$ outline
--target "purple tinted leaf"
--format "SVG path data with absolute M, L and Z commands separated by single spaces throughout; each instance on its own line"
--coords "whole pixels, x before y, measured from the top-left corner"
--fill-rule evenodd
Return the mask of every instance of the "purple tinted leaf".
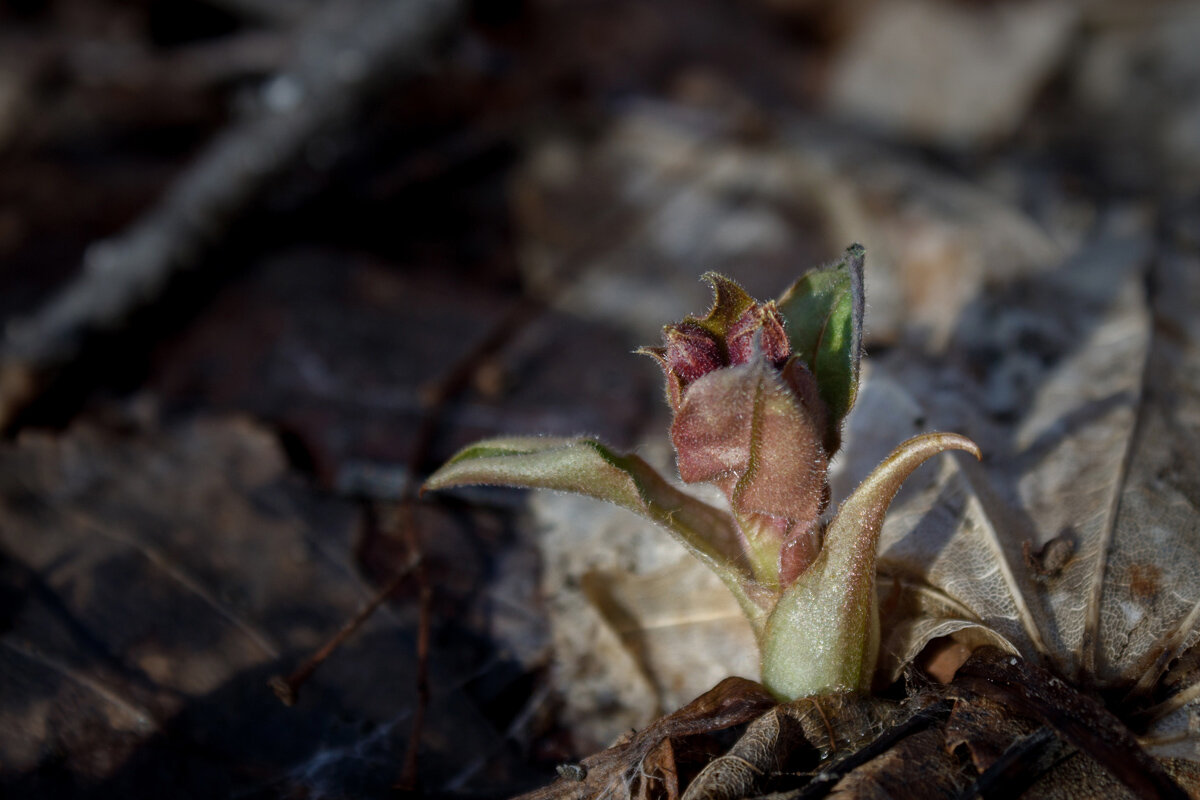
M 677 452 L 680 474 L 685 482 L 714 481 L 736 476 L 731 499 L 736 511 L 744 513 L 758 512 L 810 523 L 819 515 L 824 489 L 826 464 L 818 430 L 809 416 L 771 368 L 762 359 L 748 364 L 724 369 L 706 375 L 690 387 L 672 425 L 671 436 Z

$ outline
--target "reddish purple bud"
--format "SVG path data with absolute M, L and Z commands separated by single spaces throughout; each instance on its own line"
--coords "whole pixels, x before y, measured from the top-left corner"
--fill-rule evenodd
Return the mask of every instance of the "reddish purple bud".
M 753 356 L 755 336 L 759 337 L 759 346 L 762 353 L 777 367 L 782 365 L 791 354 L 791 349 L 784 325 L 774 302 L 763 304 L 757 304 L 747 309 L 730 328 L 726 340 L 731 365 L 747 363 Z
M 694 381 L 708 373 L 723 366 L 720 347 L 713 337 L 700 326 L 685 322 L 665 328 L 667 344 L 665 357 L 667 368 L 685 384 Z
M 753 355 L 753 338 L 759 327 L 759 307 L 755 305 L 747 309 L 735 322 L 730 328 L 727 334 L 726 343 L 731 365 L 735 365 L 747 363 Z

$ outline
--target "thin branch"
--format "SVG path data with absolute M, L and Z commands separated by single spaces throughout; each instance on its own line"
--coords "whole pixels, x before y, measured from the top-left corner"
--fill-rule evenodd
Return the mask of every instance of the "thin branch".
M 331 638 L 287 677 L 278 675 L 271 677 L 268 683 L 284 705 L 293 706 L 298 699 L 299 691 L 320 665 L 366 622 L 370 617 L 402 584 L 418 565 L 418 558 L 414 554 L 409 560 L 375 596 Z
M 413 716 L 402 769 L 396 788 L 402 791 L 415 792 L 418 787 L 419 752 L 424 720 L 430 697 L 429 670 L 429 650 L 432 619 L 432 588 L 426 571 L 418 566 L 417 575 L 419 602 L 419 616 L 417 641 L 416 690 L 416 705 Z M 401 510 L 405 534 L 410 546 L 410 552 L 419 554 L 421 549 L 413 512 L 413 501 L 410 497 Z
M 433 47 L 459 15 L 461 3 L 451 0 L 341 0 L 322 5 L 299 31 L 293 60 L 267 83 L 259 110 L 220 133 L 152 210 L 119 235 L 93 245 L 86 253 L 81 273 L 32 315 L 9 325 L 0 344 L 0 429 L 8 426 L 20 410 L 36 399 L 55 374 L 79 357 L 90 334 L 118 327 L 135 311 L 154 302 L 177 273 L 207 266 L 203 257 L 233 222 L 258 200 L 277 177 L 303 158 L 311 143 L 346 120 L 384 86 L 393 85 L 398 77 L 418 72 Z

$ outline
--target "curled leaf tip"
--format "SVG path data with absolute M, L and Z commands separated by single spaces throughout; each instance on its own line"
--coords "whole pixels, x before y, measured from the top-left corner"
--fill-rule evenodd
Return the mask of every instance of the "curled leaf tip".
M 982 461 L 983 455 L 981 450 L 975 442 L 966 437 L 955 434 L 948 434 L 957 437 L 962 440 L 962 443 L 954 448 L 962 450 L 969 453 L 974 456 L 977 460 Z
M 961 434 L 935 431 L 913 437 L 901 444 L 898 449 L 916 448 L 922 452 L 929 448 L 931 455 L 948 450 L 954 449 L 970 453 L 978 460 L 982 460 L 982 452 L 977 444 L 971 439 Z
M 956 433 L 930 432 L 913 437 L 900 444 L 863 482 L 851 498 L 867 497 L 877 504 L 881 502 L 884 510 L 903 482 L 922 464 L 934 455 L 953 449 L 965 451 L 981 460 L 982 454 L 977 444 L 967 437 Z

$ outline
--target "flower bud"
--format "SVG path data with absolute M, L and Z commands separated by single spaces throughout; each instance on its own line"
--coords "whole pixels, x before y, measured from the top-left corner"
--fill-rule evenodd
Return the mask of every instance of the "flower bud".
M 697 324 L 686 322 L 675 325 L 667 326 L 664 331 L 667 342 L 665 356 L 665 367 L 678 376 L 683 384 L 689 384 L 711 371 L 723 366 L 720 346 L 712 336 Z
M 756 577 L 762 584 L 782 591 L 809 567 L 820 548 L 821 518 L 828 504 L 827 460 L 837 448 L 840 419 L 834 419 L 812 366 L 797 352 L 788 328 L 798 326 L 810 362 L 818 352 L 826 358 L 820 325 L 836 311 L 853 322 L 852 307 L 840 283 L 850 283 L 841 270 L 835 292 L 815 295 L 801 291 L 804 279 L 785 295 L 785 305 L 756 301 L 731 280 L 712 273 L 705 276 L 715 289 L 712 306 L 703 318 L 691 316 L 664 328 L 665 346 L 642 350 L 657 359 L 665 372 L 668 401 L 674 413 L 671 431 L 680 476 L 686 483 L 705 482 L 715 486 L 728 498 Z M 839 361 L 828 373 L 836 379 L 854 380 Z M 853 364 L 857 350 L 841 360 Z
M 762 354 L 776 367 L 782 366 L 791 354 L 791 347 L 784 325 L 774 301 L 770 301 L 764 304 L 756 304 L 746 310 L 730 329 L 725 339 L 731 365 L 747 363 L 753 357 L 756 337 Z

